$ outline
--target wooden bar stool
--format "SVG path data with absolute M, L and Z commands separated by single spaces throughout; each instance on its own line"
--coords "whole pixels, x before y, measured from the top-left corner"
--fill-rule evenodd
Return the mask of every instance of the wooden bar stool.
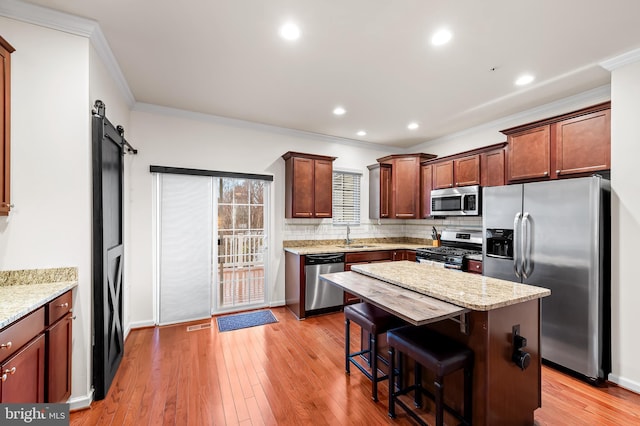
M 395 403 L 399 405 L 414 419 L 421 425 L 427 425 L 422 419 L 398 397 L 414 390 L 414 402 L 416 407 L 420 407 L 422 403 L 422 394 L 427 395 L 435 401 L 436 419 L 436 426 L 443 426 L 443 410 L 445 409 L 466 425 L 470 425 L 472 417 L 472 380 L 474 357 L 473 351 L 464 345 L 429 329 L 424 327 L 407 326 L 392 330 L 387 333 L 390 360 L 389 403 L 389 414 L 390 418 L 395 418 Z M 462 415 L 444 403 L 444 377 L 460 369 L 464 369 L 464 392 L 463 411 Z M 391 384 L 395 383 L 396 373 L 394 362 L 396 350 L 400 359 L 403 353 L 415 361 L 414 384 L 403 388 L 400 384 L 398 390 Z M 422 367 L 426 368 L 433 372 L 435 376 L 434 382 L 435 396 L 423 388 L 421 383 Z M 402 375 L 402 370 L 396 374 Z
M 382 361 L 385 365 L 389 365 L 388 361 L 383 357 L 378 354 L 378 335 L 384 333 L 393 328 L 401 326 L 405 324 L 402 320 L 373 305 L 364 302 L 345 306 L 344 310 L 345 320 L 345 372 L 350 375 L 350 365 L 353 364 L 368 378 L 372 381 L 372 400 L 378 401 L 377 383 L 381 381 L 388 379 L 388 375 L 378 376 L 378 361 Z M 350 353 L 350 322 L 352 321 L 359 325 L 362 329 L 367 331 L 369 335 L 368 349 Z M 356 359 L 358 357 L 367 354 L 369 359 L 369 365 L 371 372 Z

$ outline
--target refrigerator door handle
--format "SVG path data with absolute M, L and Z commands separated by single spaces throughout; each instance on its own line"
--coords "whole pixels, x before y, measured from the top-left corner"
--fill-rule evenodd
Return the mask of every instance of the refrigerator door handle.
M 523 260 L 522 275 L 527 280 L 533 271 L 533 263 L 531 259 L 532 246 L 531 231 L 531 217 L 529 213 L 525 212 L 522 219 L 522 248 Z
M 513 227 L 514 231 L 513 240 L 514 247 L 513 264 L 514 272 L 517 277 L 520 278 L 522 277 L 522 264 L 520 254 L 521 256 L 521 234 L 520 236 L 521 228 L 521 213 L 517 212 L 514 218 Z

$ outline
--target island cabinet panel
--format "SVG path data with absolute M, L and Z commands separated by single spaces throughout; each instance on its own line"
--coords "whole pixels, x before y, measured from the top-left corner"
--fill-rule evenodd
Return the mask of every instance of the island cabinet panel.
M 434 329 L 465 344 L 474 351 L 473 398 L 473 425 L 500 425 L 504 424 L 523 425 L 534 425 L 534 411 L 541 406 L 541 361 L 539 343 L 540 305 L 538 299 L 488 311 L 470 311 L 469 316 L 469 335 L 461 333 L 459 324 L 446 320 L 429 325 Z M 460 371 L 445 378 L 445 402 L 456 409 L 462 409 L 463 377 Z M 528 368 L 521 370 L 511 359 L 513 351 L 512 332 L 515 325 L 520 326 L 520 334 L 527 339 L 527 346 L 523 349 L 531 355 L 531 362 Z M 432 390 L 433 377 L 429 372 L 424 372 L 423 384 Z M 459 424 L 446 413 L 445 424 Z M 434 409 L 431 400 L 425 400 Z
M 433 166 L 429 165 L 422 165 L 420 175 L 421 184 L 420 205 L 420 218 L 426 218 L 430 216 L 431 212 L 431 191 L 433 188 Z
M 551 151 L 550 126 L 547 125 L 512 134 L 508 136 L 507 182 L 513 182 L 523 180 L 541 179 L 550 177 Z
M 46 305 L 47 321 L 48 326 L 45 333 L 47 350 L 46 355 L 46 370 L 47 384 L 46 401 L 53 403 L 62 403 L 67 401 L 71 393 L 72 331 L 72 292 L 68 291 Z
M 497 150 L 481 154 L 481 181 L 480 185 L 484 187 L 487 186 L 502 186 L 506 184 L 505 179 L 505 150 L 502 149 Z
M 609 109 L 564 120 L 555 125 L 556 163 L 556 175 L 560 176 L 587 173 L 610 169 L 611 130 L 610 125 L 611 116 Z
M 480 185 L 480 155 L 474 155 L 454 160 L 454 181 L 455 186 L 461 186 Z
M 11 53 L 16 50 L 4 39 L 0 35 L 0 215 L 8 215 L 11 207 L 10 196 L 10 143 L 11 103 Z
M 330 218 L 332 214 L 332 194 L 333 162 L 336 158 L 309 154 L 287 152 L 282 157 L 285 161 L 285 218 Z
M 40 334 L 34 339 L 14 355 L 0 364 L 2 378 L 0 381 L 0 403 L 45 403 L 45 340 L 44 335 Z
M 453 160 L 449 160 L 451 161 L 437 162 L 433 164 L 433 189 L 439 189 L 450 188 L 454 186 L 454 171 Z

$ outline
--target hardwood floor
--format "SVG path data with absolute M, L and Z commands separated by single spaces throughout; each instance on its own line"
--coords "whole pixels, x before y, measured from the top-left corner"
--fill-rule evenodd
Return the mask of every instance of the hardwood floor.
M 93 403 L 90 409 L 74 412 L 71 416 L 71 425 L 331 425 L 408 425 L 413 424 L 401 410 L 395 420 L 387 417 L 388 388 L 386 382 L 379 383 L 379 403 L 371 401 L 371 383 L 354 368 L 350 376 L 345 375 L 343 355 L 344 329 L 343 314 L 339 313 L 298 321 L 286 308 L 276 308 L 272 310 L 280 322 L 241 330 L 219 333 L 215 319 L 196 322 L 211 324 L 210 328 L 187 332 L 187 326 L 195 323 L 132 331 L 126 341 L 124 358 L 106 399 Z M 543 384 L 542 407 L 535 412 L 536 425 L 625 425 L 640 424 L 640 396 L 615 386 L 596 388 L 544 366 L 542 373 Z M 352 333 L 354 348 L 359 346 L 359 333 Z

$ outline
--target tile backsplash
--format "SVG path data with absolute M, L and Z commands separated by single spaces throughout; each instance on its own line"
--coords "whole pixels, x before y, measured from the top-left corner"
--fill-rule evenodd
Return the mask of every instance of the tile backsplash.
M 373 220 L 366 219 L 359 224 L 350 226 L 350 238 L 354 239 L 407 237 L 425 239 L 430 239 L 432 226 L 440 232 L 445 228 L 467 228 L 480 229 L 482 225 L 482 217 L 476 216 L 474 217 L 455 217 L 440 219 L 402 220 L 391 219 Z M 331 219 L 285 219 L 283 240 L 329 240 L 346 238 L 346 225 L 333 225 Z

